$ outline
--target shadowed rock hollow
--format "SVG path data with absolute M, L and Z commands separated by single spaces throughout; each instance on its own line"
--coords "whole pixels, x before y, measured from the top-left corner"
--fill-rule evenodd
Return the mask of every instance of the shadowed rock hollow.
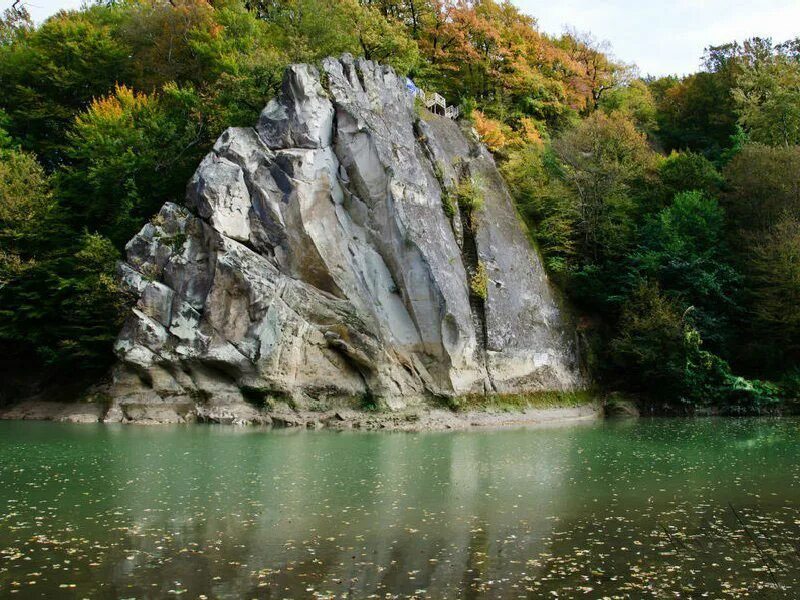
M 114 402 L 105 420 L 136 420 L 165 410 L 182 418 L 258 421 L 266 408 L 280 402 L 306 409 L 373 404 L 397 409 L 453 395 L 573 389 L 582 385 L 573 333 L 564 323 L 538 257 L 519 224 L 510 197 L 488 151 L 455 122 L 417 110 L 401 79 L 390 68 L 347 56 L 324 60 L 322 73 L 305 64 L 288 68 L 280 95 L 265 108 L 256 127 L 225 130 L 190 181 L 184 207 L 169 203 L 127 244 L 127 262 L 121 265 L 123 282 L 139 299 L 116 342 L 118 361 L 111 390 Z M 455 203 L 454 191 L 468 180 L 480 201 L 477 210 L 444 210 Z

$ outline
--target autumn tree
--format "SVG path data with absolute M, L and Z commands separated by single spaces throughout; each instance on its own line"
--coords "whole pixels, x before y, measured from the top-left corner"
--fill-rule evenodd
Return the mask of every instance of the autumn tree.
M 610 56 L 610 45 L 606 42 L 599 42 L 590 34 L 571 29 L 560 38 L 559 44 L 573 61 L 577 68 L 572 80 L 574 87 L 586 97 L 585 111 L 592 111 L 599 108 L 601 100 L 606 93 L 619 87 L 632 79 L 633 72 L 632 68 L 612 60 Z
M 5 10 L 0 17 L 0 46 L 13 43 L 18 35 L 33 29 L 33 23 L 29 13 L 24 5 L 16 5 Z

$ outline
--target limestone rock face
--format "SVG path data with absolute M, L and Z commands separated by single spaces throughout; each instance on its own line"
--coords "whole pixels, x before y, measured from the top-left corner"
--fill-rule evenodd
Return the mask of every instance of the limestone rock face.
M 347 56 L 323 61 L 324 74 L 305 64 L 288 68 L 280 95 L 266 106 L 255 128 L 231 128 L 224 132 L 189 182 L 185 207 L 169 203 L 128 243 L 120 278 L 138 299 L 115 345 L 118 358 L 112 389 L 115 404 L 106 419 L 126 420 L 170 410 L 181 421 L 189 414 L 211 420 L 264 420 L 266 408 L 280 402 L 304 408 L 375 405 L 397 408 L 459 394 L 573 389 L 582 385 L 573 332 L 565 324 L 538 257 L 521 228 L 508 193 L 489 153 L 455 122 L 416 109 L 403 81 L 389 68 Z M 470 214 L 464 209 L 447 212 L 455 187 L 468 178 L 482 198 L 482 206 Z M 486 274 L 483 295 L 471 281 L 479 271 Z

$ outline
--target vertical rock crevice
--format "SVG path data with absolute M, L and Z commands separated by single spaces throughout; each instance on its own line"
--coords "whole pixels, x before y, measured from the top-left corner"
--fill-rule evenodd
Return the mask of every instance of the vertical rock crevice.
M 477 350 L 481 359 L 485 357 L 487 348 L 486 295 L 485 282 L 481 281 L 481 276 L 485 275 L 478 250 L 475 232 L 475 228 L 479 227 L 478 222 L 478 216 L 470 213 L 470 209 L 461 205 L 457 205 L 457 210 L 464 225 L 463 230 L 462 256 L 469 283 L 470 292 L 469 299 L 477 343 Z M 491 375 L 487 372 L 489 382 L 491 387 Z M 485 289 L 475 289 L 481 286 Z

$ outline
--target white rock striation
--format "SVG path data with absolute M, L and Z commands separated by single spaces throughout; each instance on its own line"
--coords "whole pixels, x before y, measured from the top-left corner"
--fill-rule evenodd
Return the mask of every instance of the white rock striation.
M 255 128 L 231 128 L 224 132 L 189 182 L 185 207 L 169 203 L 126 245 L 127 261 L 120 266 L 123 283 L 138 299 L 115 345 L 119 359 L 111 389 L 113 404 L 105 420 L 258 422 L 268 420 L 269 409 L 279 402 L 309 410 L 370 404 L 396 409 L 456 395 L 578 388 L 582 386 L 574 333 L 564 322 L 540 261 L 521 228 L 508 193 L 488 151 L 454 122 L 417 109 L 402 80 L 390 68 L 347 56 L 325 59 L 322 74 L 307 64 L 288 68 L 280 95 L 266 106 Z M 450 218 L 442 207 L 460 181 L 470 177 L 484 201 L 469 227 L 462 210 Z M 489 278 L 485 301 L 470 292 L 470 278 L 481 263 Z

